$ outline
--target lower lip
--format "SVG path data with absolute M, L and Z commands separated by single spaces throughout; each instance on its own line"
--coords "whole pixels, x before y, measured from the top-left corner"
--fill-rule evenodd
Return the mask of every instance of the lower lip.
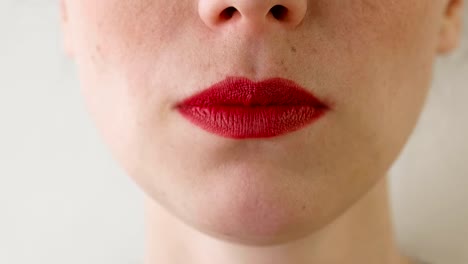
M 181 107 L 179 110 L 182 115 L 196 125 L 209 132 L 225 137 L 238 139 L 255 138 L 266 138 L 278 136 L 298 130 L 312 123 L 322 117 L 326 110 L 306 105 L 291 105 L 277 106 L 273 105 L 271 106 L 253 107 L 231 106 L 193 106 Z

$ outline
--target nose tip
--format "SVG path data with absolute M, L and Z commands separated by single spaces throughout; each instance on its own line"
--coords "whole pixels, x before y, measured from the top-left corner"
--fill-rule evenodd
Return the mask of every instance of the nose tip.
M 199 0 L 199 14 L 203 22 L 210 28 L 215 30 L 229 24 L 241 24 L 252 29 L 257 28 L 264 28 L 275 24 L 280 25 L 286 28 L 296 28 L 303 20 L 307 10 L 307 0 Z

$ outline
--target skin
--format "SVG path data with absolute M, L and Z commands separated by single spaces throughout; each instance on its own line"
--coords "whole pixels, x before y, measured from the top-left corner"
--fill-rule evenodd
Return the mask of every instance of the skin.
M 68 54 L 76 63 L 86 105 L 102 137 L 116 159 L 146 195 L 148 233 L 146 263 L 327 263 L 408 263 L 393 243 L 386 188 L 386 175 L 413 131 L 424 104 L 431 81 L 434 58 L 456 49 L 460 36 L 462 0 L 318 0 L 314 1 L 300 0 L 255 1 L 251 0 L 62 0 L 62 8 L 65 45 Z M 238 140 L 213 135 L 189 123 L 172 107 L 181 100 L 229 76 L 241 76 L 257 81 L 273 77 L 292 79 L 308 89 L 333 108 L 327 115 L 311 126 L 279 137 Z M 277 4 L 289 9 L 284 17 L 277 19 L 267 12 Z M 232 17 L 222 17 L 222 11 L 231 6 L 237 10 Z M 212 252 L 208 260 L 204 252 Z

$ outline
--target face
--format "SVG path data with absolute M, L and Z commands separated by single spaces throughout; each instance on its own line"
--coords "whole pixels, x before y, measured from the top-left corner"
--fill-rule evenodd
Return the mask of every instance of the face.
M 449 0 L 359 0 L 353 1 L 331 0 L 288 0 L 266 1 L 216 0 L 64 0 L 65 37 L 68 49 L 76 63 L 86 104 L 104 140 L 119 163 L 145 193 L 187 224 L 211 236 L 240 243 L 262 245 L 280 243 L 300 238 L 320 229 L 344 212 L 384 176 L 402 149 L 414 127 L 424 103 L 431 79 L 433 61 L 438 52 L 449 50 L 455 41 L 455 29 L 450 29 Z M 240 76 L 256 81 L 277 77 L 293 80 L 333 107 L 312 125 L 277 137 L 237 139 L 212 134 L 188 121 L 174 110 L 174 104 L 230 76 Z M 280 4 L 283 9 L 271 9 Z

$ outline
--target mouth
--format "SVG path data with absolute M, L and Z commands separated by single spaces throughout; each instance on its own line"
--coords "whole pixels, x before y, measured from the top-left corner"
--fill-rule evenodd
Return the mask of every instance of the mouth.
M 236 77 L 230 77 L 178 103 L 175 107 L 181 115 L 193 124 L 206 131 L 224 137 L 237 139 L 258 138 L 268 138 L 283 135 L 309 126 L 323 116 L 330 108 L 309 91 L 290 80 L 279 78 L 268 79 L 260 82 L 254 82 L 246 78 Z

